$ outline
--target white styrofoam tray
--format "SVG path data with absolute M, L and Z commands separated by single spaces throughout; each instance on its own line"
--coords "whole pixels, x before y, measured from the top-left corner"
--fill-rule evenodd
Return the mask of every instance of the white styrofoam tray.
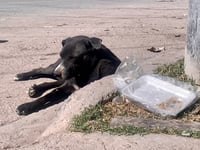
M 145 75 L 132 82 L 124 88 L 121 91 L 124 96 L 137 103 L 141 105 L 150 111 L 160 114 L 163 116 L 175 116 L 182 111 L 187 107 L 194 103 L 196 99 L 196 93 L 182 88 L 165 81 L 162 80 L 150 75 Z

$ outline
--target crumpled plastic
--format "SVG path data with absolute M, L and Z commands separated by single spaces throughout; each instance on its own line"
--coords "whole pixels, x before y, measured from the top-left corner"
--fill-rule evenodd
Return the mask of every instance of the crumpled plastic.
M 113 79 L 115 87 L 117 88 L 119 92 L 130 83 L 138 78 L 144 74 L 143 71 L 143 70 L 137 63 L 135 59 L 136 58 L 130 57 L 126 57 L 121 63 L 118 67 L 114 75 Z
M 196 102 L 198 93 L 197 92 L 197 88 L 186 82 L 182 82 L 170 77 L 160 75 L 156 74 L 152 74 L 148 75 L 144 73 L 143 69 L 137 64 L 136 60 L 132 57 L 126 57 L 121 63 L 117 69 L 113 77 L 114 84 L 119 92 L 124 96 L 143 107 L 152 112 L 164 116 L 176 116 L 186 108 Z M 150 79 L 149 77 L 151 77 L 157 79 L 161 81 L 161 85 L 164 81 L 167 84 L 169 89 L 172 88 L 171 92 L 168 88 L 167 90 L 166 87 L 161 88 L 161 90 L 156 88 L 161 87 L 159 86 L 154 85 L 153 89 L 142 88 L 142 93 L 144 93 L 144 96 L 141 96 L 141 91 L 140 92 L 140 96 L 142 97 L 138 97 L 138 95 L 134 95 L 136 90 L 141 90 L 138 86 L 138 82 L 135 87 L 133 83 L 142 78 L 148 77 L 146 79 Z M 161 109 L 157 108 L 158 104 L 163 107 L 165 106 L 168 110 Z M 147 84 L 146 81 L 139 81 L 141 82 L 139 86 L 143 86 L 142 84 Z M 162 97 L 167 100 L 169 101 L 165 103 L 161 98 Z M 179 103 L 182 103 L 182 105 L 179 109 L 176 105 L 181 104 Z M 181 92 L 175 87 L 180 87 Z M 150 90 L 155 90 L 151 92 L 155 94 L 153 95 L 152 96 Z M 183 102 L 184 98 L 186 98 L 187 102 Z M 154 80 L 150 80 L 152 81 L 147 81 L 150 82 L 154 82 Z M 145 101 L 140 98 L 144 98 L 145 96 Z M 177 94 L 181 94 L 180 98 Z M 149 94 L 149 101 L 148 99 L 148 95 L 146 94 Z M 167 104 L 169 108 L 166 107 Z M 131 89 L 126 89 L 129 88 Z M 166 94 L 165 92 L 166 89 Z

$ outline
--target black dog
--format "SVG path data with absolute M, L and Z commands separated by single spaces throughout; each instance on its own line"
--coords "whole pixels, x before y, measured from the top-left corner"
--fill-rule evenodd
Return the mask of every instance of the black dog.
M 74 37 L 68 38 L 62 41 L 63 48 L 60 53 L 61 58 L 57 60 L 54 64 L 52 64 L 46 68 L 41 68 L 35 69 L 29 72 L 21 73 L 16 75 L 15 80 L 18 81 L 34 79 L 45 77 L 54 79 L 57 81 L 47 83 L 47 82 L 37 85 L 33 85 L 29 90 L 29 96 L 33 98 L 41 96 L 44 92 L 50 89 L 55 88 L 54 90 L 44 96 L 43 96 L 32 102 L 26 103 L 19 106 L 16 111 L 20 115 L 27 115 L 31 113 L 35 112 L 52 105 L 60 102 L 67 98 L 71 94 L 76 90 L 96 80 L 100 79 L 105 76 L 113 74 L 120 63 L 120 60 L 106 47 L 102 43 L 101 39 L 95 38 L 96 37 L 91 38 L 84 36 L 76 36 Z

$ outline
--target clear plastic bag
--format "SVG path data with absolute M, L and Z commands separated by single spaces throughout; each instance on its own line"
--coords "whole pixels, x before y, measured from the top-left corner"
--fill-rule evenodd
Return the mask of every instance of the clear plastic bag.
M 135 80 L 141 76 L 143 75 L 143 71 L 141 67 L 137 64 L 135 59 L 132 57 L 126 57 L 121 63 L 117 69 L 115 73 L 113 78 L 114 84 L 119 91 L 125 87 L 131 82 Z

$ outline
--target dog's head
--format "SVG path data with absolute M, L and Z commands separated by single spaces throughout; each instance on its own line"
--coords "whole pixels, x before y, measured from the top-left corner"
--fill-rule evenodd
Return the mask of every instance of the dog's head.
M 79 61 L 83 59 L 85 54 L 86 56 L 88 53 L 88 52 L 100 49 L 102 45 L 101 44 L 102 40 L 94 37 L 90 38 L 85 36 L 77 36 L 69 38 L 68 38 L 62 41 L 63 48 L 62 49 L 60 53 L 60 54 L 64 68 L 62 75 L 63 79 L 67 79 L 71 78 L 77 74 L 77 66 L 81 65 Z
M 61 58 L 64 60 L 71 60 L 81 56 L 82 55 L 90 51 L 96 50 L 101 48 L 101 44 L 102 40 L 98 38 L 93 37 L 91 38 L 84 36 L 76 36 L 74 37 L 68 38 L 62 41 L 62 43 L 63 47 L 61 52 L 60 53 Z

